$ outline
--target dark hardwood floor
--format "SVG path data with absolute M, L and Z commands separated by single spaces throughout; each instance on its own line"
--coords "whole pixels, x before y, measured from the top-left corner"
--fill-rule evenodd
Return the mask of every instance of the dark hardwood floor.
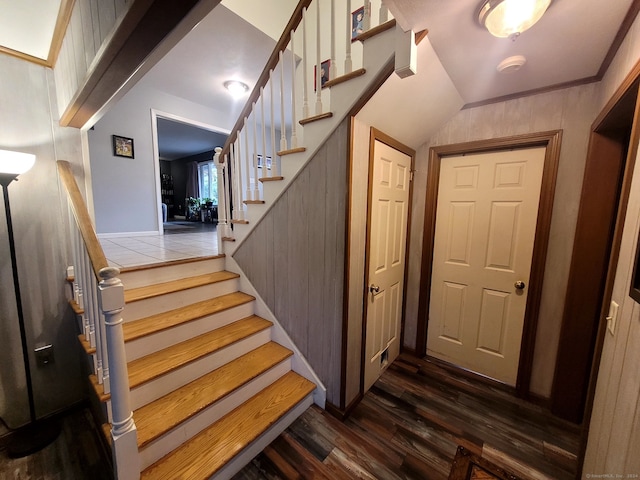
M 440 366 L 402 354 L 375 384 L 345 422 L 341 422 L 317 407 L 311 407 L 276 440 L 235 476 L 234 480 L 285 479 L 447 479 L 458 444 L 523 479 L 572 479 L 575 475 L 579 436 L 577 427 L 557 419 L 541 408 L 514 398 L 503 390 L 463 376 L 454 375 Z M 62 433 L 55 442 L 36 454 L 20 459 L 10 459 L 0 450 L 0 480 L 106 480 L 112 478 L 110 465 L 89 410 L 85 408 L 72 411 L 62 419 Z
M 521 478 L 573 479 L 575 475 L 579 438 L 578 427 L 555 418 L 542 408 L 515 398 L 503 389 L 489 386 L 483 382 L 454 374 L 433 363 L 402 354 L 376 383 L 343 424 L 317 407 L 310 408 L 275 441 L 235 476 L 233 480 L 314 478 L 323 479 L 447 479 L 458 444 Z
M 88 408 L 77 408 L 60 417 L 61 427 L 61 432 L 55 441 L 40 451 L 26 457 L 16 459 L 12 459 L 7 456 L 6 450 L 0 450 L 0 480 L 111 480 L 113 476 L 111 467 L 91 414 Z

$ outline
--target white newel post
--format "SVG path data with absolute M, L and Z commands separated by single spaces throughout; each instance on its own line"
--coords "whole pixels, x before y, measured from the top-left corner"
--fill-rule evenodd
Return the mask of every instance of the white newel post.
M 130 402 L 130 394 L 123 333 L 124 286 L 118 277 L 120 269 L 113 267 L 106 267 L 99 272 L 100 282 L 98 288 L 100 304 L 100 308 L 104 316 L 111 382 L 112 431 L 114 471 L 118 480 L 136 480 L 140 478 L 140 463 L 137 445 L 137 434 Z
M 222 251 L 222 237 L 228 237 L 228 222 L 225 191 L 227 187 L 225 183 L 224 172 L 224 163 L 220 163 L 220 154 L 222 150 L 220 147 L 215 147 L 214 162 L 217 170 L 218 198 L 218 223 L 217 227 L 218 245 L 219 251 Z

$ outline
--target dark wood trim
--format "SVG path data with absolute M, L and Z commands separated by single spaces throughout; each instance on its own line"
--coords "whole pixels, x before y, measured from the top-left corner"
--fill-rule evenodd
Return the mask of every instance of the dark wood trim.
M 53 68 L 56 64 L 63 42 L 73 11 L 75 4 L 75 0 L 62 0 L 60 6 L 48 55 L 47 62 Z
M 265 86 L 269 79 L 269 72 L 277 66 L 279 59 L 280 52 L 284 51 L 289 43 L 290 39 L 291 31 L 295 30 L 302 20 L 303 12 L 310 4 L 312 0 L 300 0 L 282 33 L 262 72 L 256 82 L 253 90 L 249 96 L 243 109 L 238 116 L 238 118 L 226 141 L 222 151 L 223 156 L 229 153 L 230 145 L 236 140 L 237 136 L 243 125 L 244 119 L 250 115 L 253 103 L 258 101 L 260 97 L 260 88 Z
M 540 146 L 546 148 L 531 269 L 529 282 L 530 286 L 525 315 L 516 390 L 519 396 L 527 398 L 529 394 L 529 388 L 535 343 L 535 338 L 544 273 L 556 180 L 562 134 L 561 130 L 545 132 L 434 147 L 430 149 L 425 210 L 419 304 L 416 349 L 418 355 L 425 355 L 430 295 L 438 188 L 441 159 L 447 156 Z
M 472 108 L 508 101 L 524 97 L 532 96 L 568 88 L 594 83 L 601 81 L 601 77 L 596 76 L 592 76 L 565 82 L 511 94 L 487 99 L 475 102 L 468 103 L 463 106 L 461 110 Z
M 591 131 L 597 131 L 601 128 L 605 121 L 617 104 L 621 101 L 623 97 L 629 93 L 634 85 L 640 77 L 640 59 L 633 67 L 629 73 L 622 82 L 616 91 L 612 95 L 592 124 Z
M 369 257 L 371 238 L 371 214 L 372 184 L 371 182 L 373 174 L 375 142 L 378 141 L 389 146 L 394 149 L 411 157 L 411 162 L 410 171 L 413 172 L 415 165 L 415 150 L 398 141 L 392 137 L 373 127 L 370 128 L 369 149 L 369 168 L 367 182 L 368 186 L 367 201 L 367 221 L 364 270 L 365 287 L 369 277 Z M 408 271 L 408 256 L 410 241 L 413 182 L 411 179 L 409 193 L 409 206 L 407 220 L 407 226 L 405 242 L 405 257 L 404 280 L 401 321 L 401 329 L 399 341 L 400 350 L 402 349 L 405 321 L 406 299 L 406 290 Z M 362 332 L 360 383 L 360 394 L 364 395 L 364 385 L 366 354 L 366 336 L 368 301 L 368 287 L 364 291 L 363 307 Z
M 198 0 L 186 0 L 179 2 L 168 0 L 135 0 L 111 36 L 104 43 L 97 54 L 83 84 L 78 90 L 60 118 L 60 125 L 82 128 L 128 80 L 154 50 L 190 12 L 194 6 L 198 4 Z M 212 0 L 212 5 L 217 5 L 221 0 Z
M 640 0 L 633 0 L 617 33 L 603 61 L 597 74 L 598 79 L 602 79 L 606 73 L 613 60 L 640 10 Z
M 415 44 L 418 45 L 427 37 L 429 32 L 428 29 L 425 29 L 415 33 Z
M 626 163 L 622 184 L 609 262 L 606 277 L 600 318 L 606 317 L 608 308 L 611 301 L 625 220 L 631 188 L 640 139 L 640 95 L 638 91 L 638 81 L 640 81 L 640 63 L 639 61 L 627 76 L 599 116 L 600 122 L 592 128 L 595 132 L 600 127 L 616 103 L 615 99 L 621 99 L 634 87 L 637 96 L 630 137 Z M 577 478 L 581 478 L 588 440 L 589 430 L 593 409 L 600 364 L 606 332 L 606 323 L 600 320 L 595 346 L 587 391 L 582 428 L 580 449 L 578 457 L 578 469 Z
M 345 421 L 362 400 L 364 396 L 361 391 L 349 404 L 345 409 L 339 408 L 330 402 L 325 402 L 325 410 L 334 417 L 341 421 Z
M 351 207 L 353 198 L 351 184 L 353 176 L 353 157 L 354 139 L 355 117 L 351 116 L 349 122 L 346 157 L 347 161 L 347 198 L 345 219 L 346 223 L 345 234 L 345 258 L 343 282 L 344 283 L 342 304 L 343 308 L 341 349 L 340 390 L 340 408 L 344 408 L 346 403 L 347 364 L 348 346 L 349 318 L 350 292 L 350 284 L 351 234 L 351 227 L 352 211 Z
M 410 355 L 414 357 L 419 358 L 417 354 L 415 349 L 406 347 L 402 345 L 401 346 L 401 353 L 408 355 Z

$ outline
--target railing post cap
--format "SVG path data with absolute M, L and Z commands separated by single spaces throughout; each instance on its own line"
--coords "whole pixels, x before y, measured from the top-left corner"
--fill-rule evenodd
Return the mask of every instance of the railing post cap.
M 119 268 L 110 266 L 109 267 L 105 267 L 100 270 L 99 273 L 100 278 L 104 280 L 108 280 L 117 277 L 120 273 L 120 272 Z

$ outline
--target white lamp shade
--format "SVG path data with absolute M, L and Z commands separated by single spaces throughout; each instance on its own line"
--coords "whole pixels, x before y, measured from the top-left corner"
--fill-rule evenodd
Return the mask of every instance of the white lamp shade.
M 3 150 L 0 150 L 0 173 L 13 174 L 19 175 L 31 169 L 35 162 L 35 155 L 26 153 Z
M 519 34 L 532 27 L 544 15 L 552 0 L 488 0 L 483 3 L 480 11 L 479 18 L 480 22 L 484 25 L 491 34 L 497 37 L 504 38 Z

